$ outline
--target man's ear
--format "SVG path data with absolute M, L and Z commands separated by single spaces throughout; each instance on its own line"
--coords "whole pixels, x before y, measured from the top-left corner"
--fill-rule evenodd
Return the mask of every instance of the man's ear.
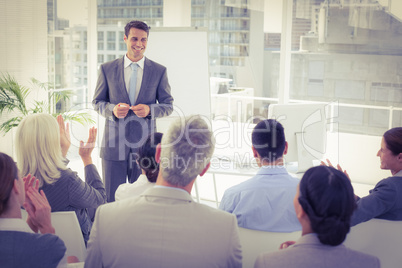
M 255 146 L 252 146 L 253 156 L 256 158 L 260 157 L 259 156 L 257 150 L 253 147 Z
M 127 41 L 127 37 L 128 36 L 124 35 L 124 41 Z
M 286 155 L 288 150 L 288 142 L 285 142 L 285 146 L 284 150 L 283 155 Z
M 207 171 L 208 170 L 210 166 L 210 162 L 208 162 L 208 164 L 206 166 L 199 175 L 200 176 L 202 177 Z
M 158 163 L 160 163 L 161 147 L 161 144 L 159 143 L 156 148 L 155 157 L 155 161 Z

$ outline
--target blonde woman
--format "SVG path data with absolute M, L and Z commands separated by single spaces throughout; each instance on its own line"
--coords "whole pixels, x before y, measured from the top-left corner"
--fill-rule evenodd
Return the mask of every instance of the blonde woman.
M 95 209 L 100 205 L 106 202 L 106 194 L 105 189 L 98 172 L 92 161 L 91 154 L 93 150 L 96 138 L 97 129 L 93 127 L 89 131 L 89 137 L 86 145 L 82 140 L 80 143 L 79 154 L 85 167 L 85 182 L 78 177 L 77 173 L 66 167 L 68 161 L 66 157 L 70 144 L 68 123 L 65 128 L 63 117 L 59 115 L 57 120 L 48 114 L 32 114 L 22 120 L 17 130 L 16 139 L 17 165 L 23 177 L 30 173 L 40 181 L 40 188 L 44 191 L 51 206 L 52 212 L 57 211 L 75 211 L 82 231 L 85 242 L 88 240 L 90 231 L 92 224 L 91 218 L 88 213 L 88 209 Z

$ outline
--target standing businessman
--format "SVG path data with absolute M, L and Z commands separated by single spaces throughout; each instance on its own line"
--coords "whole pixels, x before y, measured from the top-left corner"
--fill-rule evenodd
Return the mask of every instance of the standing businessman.
M 136 152 L 151 132 L 155 131 L 155 118 L 166 116 L 173 112 L 173 101 L 165 67 L 143 56 L 148 42 L 149 28 L 143 21 L 131 21 L 125 27 L 124 41 L 127 46 L 127 52 L 124 57 L 102 64 L 93 100 L 94 109 L 105 118 L 105 126 L 100 155 L 102 159 L 103 173 L 108 202 L 114 201 L 114 194 L 119 185 L 126 182 L 126 177 L 131 182 L 136 181 L 141 172 L 136 162 Z

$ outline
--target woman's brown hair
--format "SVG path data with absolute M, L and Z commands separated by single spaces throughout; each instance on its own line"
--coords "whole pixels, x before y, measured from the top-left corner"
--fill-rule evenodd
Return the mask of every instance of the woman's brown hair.
M 14 184 L 14 180 L 19 178 L 18 177 L 18 170 L 16 165 L 12 158 L 6 154 L 0 152 L 0 216 L 4 211 L 5 209 L 9 199 L 12 188 Z

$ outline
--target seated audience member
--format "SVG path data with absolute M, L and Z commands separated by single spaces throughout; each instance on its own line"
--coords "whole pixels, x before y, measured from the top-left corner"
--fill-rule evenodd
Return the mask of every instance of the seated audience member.
M 116 201 L 132 197 L 138 196 L 146 190 L 154 186 L 158 175 L 159 169 L 159 164 L 155 162 L 155 157 L 156 147 L 161 141 L 163 133 L 156 132 L 149 135 L 144 144 L 139 148 L 137 155 L 137 162 L 141 169 L 142 173 L 134 183 L 127 183 L 121 184 L 118 188 L 115 193 L 115 199 Z
M 31 268 L 56 267 L 63 258 L 66 250 L 64 243 L 60 238 L 53 234 L 56 232 L 51 223 L 50 211 L 50 207 L 42 190 L 39 194 L 37 187 L 38 181 L 29 175 L 23 179 L 19 177 L 18 169 L 13 159 L 4 153 L 0 153 L 0 267 L 15 268 Z M 23 205 L 28 213 L 27 223 L 22 220 L 21 209 Z M 36 233 L 40 231 L 41 234 Z
M 155 186 L 149 189 L 140 196 L 102 205 L 97 210 L 93 227 L 88 244 L 87 256 L 84 267 L 162 267 L 166 268 L 187 267 L 242 267 L 241 249 L 236 219 L 234 215 L 194 202 L 190 194 L 194 183 L 198 175 L 202 176 L 210 166 L 209 162 L 214 150 L 214 144 L 213 135 L 205 121 L 198 116 L 180 118 L 174 122 L 163 136 L 161 144 L 157 146 L 155 159 L 160 165 L 160 170 Z
M 40 188 L 44 191 L 51 206 L 52 212 L 59 211 L 75 211 L 82 231 L 85 243 L 89 238 L 89 235 L 92 224 L 91 218 L 88 213 L 88 209 L 95 209 L 101 204 L 106 203 L 106 191 L 96 168 L 92 163 L 91 153 L 94 147 L 97 132 L 94 127 L 89 130 L 88 143 L 80 142 L 79 154 L 85 166 L 85 182 L 78 177 L 77 173 L 66 167 L 67 162 L 66 157 L 70 144 L 68 129 L 68 124 L 66 129 L 62 118 L 60 114 L 57 118 L 57 120 L 48 114 L 32 114 L 22 120 L 17 130 L 16 137 L 16 144 L 17 162 L 19 169 L 23 175 L 32 174 L 40 181 Z
M 235 214 L 237 218 L 239 226 L 245 228 L 264 231 L 279 232 L 290 232 L 297 231 L 301 229 L 294 210 L 292 201 L 295 194 L 299 180 L 289 175 L 284 166 L 283 155 L 287 153 L 287 143 L 285 139 L 284 129 L 282 125 L 275 120 L 270 119 L 259 122 L 255 127 L 252 134 L 252 150 L 257 163 L 260 168 L 257 175 L 246 181 L 227 189 L 224 194 L 220 204 L 220 209 Z
M 385 132 L 382 138 L 380 150 L 378 151 L 377 156 L 380 157 L 380 169 L 390 170 L 392 176 L 382 180 L 377 183 L 374 189 L 370 190 L 369 195 L 361 198 L 356 196 L 357 202 L 357 208 L 352 217 L 352 226 L 356 225 L 374 218 L 401 221 L 402 219 L 402 127 L 396 127 Z M 338 169 L 342 171 L 342 169 L 338 164 Z M 332 166 L 331 162 L 327 160 L 329 165 Z M 327 165 L 323 161 L 322 165 Z
M 350 221 L 355 205 L 353 189 L 349 180 L 343 173 L 331 167 L 318 166 L 307 170 L 300 182 L 298 191 L 294 199 L 294 207 L 298 218 L 302 226 L 302 236 L 297 242 L 289 241 L 282 244 L 279 251 L 263 254 L 258 257 L 255 264 L 255 268 L 279 267 L 290 267 L 307 268 L 316 267 L 337 268 L 341 267 L 348 268 L 358 268 L 363 267 L 368 268 L 380 267 L 379 259 L 373 256 L 349 249 L 342 245 L 350 228 Z

